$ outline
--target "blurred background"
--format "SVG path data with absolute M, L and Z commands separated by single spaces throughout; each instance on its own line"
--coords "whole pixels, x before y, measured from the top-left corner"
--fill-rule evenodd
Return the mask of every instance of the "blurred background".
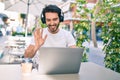
M 60 28 L 66 29 L 66 30 L 70 31 L 76 40 L 77 46 L 85 48 L 85 51 L 83 56 L 83 60 L 84 62 L 89 61 L 91 61 L 102 66 L 109 68 L 118 72 L 120 72 L 120 57 L 117 55 L 120 54 L 120 26 L 119 28 L 120 22 L 120 1 L 118 0 L 114 1 L 114 0 L 86 0 L 0 0 L 0 48 L 1 52 L 8 49 L 9 53 L 21 56 L 22 55 L 24 54 L 25 47 L 29 44 L 32 33 L 36 27 L 40 26 L 41 27 L 46 27 L 46 25 L 42 24 L 40 19 L 41 13 L 43 8 L 49 4 L 54 4 L 58 6 L 62 9 L 62 11 L 64 14 L 64 20 L 65 21 L 60 24 Z M 113 52 L 114 56 L 110 54 Z

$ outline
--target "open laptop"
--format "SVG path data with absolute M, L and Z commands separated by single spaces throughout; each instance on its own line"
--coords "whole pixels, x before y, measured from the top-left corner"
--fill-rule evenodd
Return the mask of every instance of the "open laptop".
M 55 47 L 57 48 L 53 47 L 44 47 L 40 48 L 38 52 L 39 52 L 39 59 L 40 57 L 39 64 L 39 68 L 38 70 L 40 74 L 69 74 L 78 73 L 80 68 L 82 56 L 84 49 L 80 48 L 61 48 Z

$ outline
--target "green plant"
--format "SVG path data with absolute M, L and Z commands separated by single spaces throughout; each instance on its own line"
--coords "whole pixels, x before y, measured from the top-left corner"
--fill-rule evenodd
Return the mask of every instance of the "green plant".
M 98 1 L 98 2 L 94 8 L 90 11 L 86 8 L 82 6 L 84 6 L 85 3 L 86 5 L 86 0 L 77 0 L 77 1 L 79 5 L 78 13 L 79 12 L 83 9 L 84 9 L 84 15 L 83 13 L 80 13 L 81 16 L 86 17 L 86 13 L 85 12 L 87 12 L 87 14 L 91 13 L 92 15 L 91 17 L 92 21 L 102 23 L 102 36 L 101 34 L 103 41 L 104 45 L 105 45 L 103 49 L 103 51 L 104 51 L 106 55 L 104 60 L 105 62 L 105 67 L 109 68 L 115 71 L 120 73 L 120 8 L 119 6 L 115 6 L 119 3 L 120 3 L 120 0 L 104 0 L 100 1 L 102 0 Z
M 26 18 L 26 14 L 21 13 L 20 16 L 21 18 L 25 19 Z
M 100 11 L 97 16 L 98 20 L 102 22 L 103 22 L 102 31 L 102 36 L 101 34 L 104 44 L 104 46 L 103 51 L 104 51 L 106 55 L 104 60 L 105 64 L 105 67 L 110 68 L 110 69 L 120 73 L 120 7 L 118 6 L 119 7 L 115 6 L 115 5 L 119 3 L 119 0 L 103 0 L 102 4 L 97 5 L 100 6 L 101 6 Z
M 74 29 L 76 32 L 76 36 L 77 34 L 76 38 L 76 42 L 78 47 L 80 47 L 84 48 L 85 52 L 84 50 L 82 61 L 84 62 L 87 62 L 88 61 L 88 57 L 86 53 L 88 51 L 88 47 L 87 49 L 84 45 L 83 47 L 83 42 L 88 41 L 89 41 L 89 36 L 87 35 L 89 31 L 89 25 L 90 27 L 89 22 L 85 21 L 81 21 L 80 23 L 76 24 L 74 24 Z
M 78 47 L 80 47 L 84 48 L 84 51 L 82 59 L 83 62 L 87 62 L 88 61 L 88 57 L 87 53 L 89 49 L 87 47 L 83 46 L 83 43 L 86 41 L 90 41 L 89 37 L 90 27 L 90 22 L 88 18 L 88 13 L 89 15 L 90 11 L 89 9 L 84 7 L 83 5 L 87 4 L 86 3 L 86 1 L 84 0 L 77 0 L 77 8 L 78 6 L 77 11 L 76 13 L 79 14 L 80 18 L 79 16 L 80 20 L 78 23 L 74 23 L 74 29 L 76 33 L 76 42 Z
M 25 36 L 25 32 L 17 33 L 19 32 L 12 32 L 12 36 L 17 36 L 18 35 L 26 37 Z M 32 34 L 32 32 L 27 33 L 28 36 L 31 36 Z

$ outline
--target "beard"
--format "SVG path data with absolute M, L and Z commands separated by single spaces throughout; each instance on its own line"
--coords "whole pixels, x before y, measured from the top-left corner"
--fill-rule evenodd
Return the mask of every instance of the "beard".
M 59 29 L 57 28 L 59 28 L 59 24 L 54 24 L 52 25 L 48 25 L 49 32 L 53 33 L 57 33 Z

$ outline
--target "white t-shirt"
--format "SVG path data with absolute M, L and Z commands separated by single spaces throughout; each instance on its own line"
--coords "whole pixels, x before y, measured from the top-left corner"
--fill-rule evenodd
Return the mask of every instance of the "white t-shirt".
M 45 41 L 45 42 L 42 47 L 68 47 L 72 45 L 73 45 L 77 44 L 75 43 L 75 39 L 74 38 L 70 32 L 63 29 L 60 29 L 58 33 L 54 34 L 50 33 L 48 30 L 48 28 L 44 28 L 43 31 L 43 38 L 47 33 L 47 37 Z M 35 44 L 34 41 L 34 36 L 31 41 L 31 44 L 35 45 L 33 44 Z
M 76 44 L 75 40 L 71 33 L 70 32 L 63 29 L 60 29 L 58 33 L 54 34 L 51 34 L 48 30 L 48 28 L 43 28 L 43 38 L 47 33 L 47 37 L 45 41 L 45 42 L 42 47 L 68 47 Z M 36 55 L 35 55 L 33 60 L 35 60 L 38 64 L 39 59 L 39 55 L 37 52 Z M 34 45 L 35 44 L 34 40 L 34 36 L 31 41 L 31 44 Z

